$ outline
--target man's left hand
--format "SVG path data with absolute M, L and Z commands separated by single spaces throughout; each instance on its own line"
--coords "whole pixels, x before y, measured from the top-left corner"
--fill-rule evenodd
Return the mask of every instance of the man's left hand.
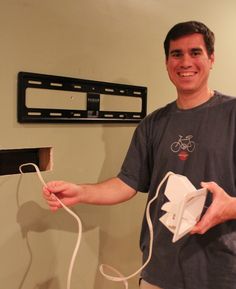
M 189 234 L 203 234 L 211 228 L 219 224 L 231 219 L 236 219 L 236 198 L 232 197 L 225 192 L 219 185 L 214 182 L 202 182 L 201 184 L 203 188 L 206 188 L 212 195 L 212 202 L 206 212 L 198 223 L 194 227 Z

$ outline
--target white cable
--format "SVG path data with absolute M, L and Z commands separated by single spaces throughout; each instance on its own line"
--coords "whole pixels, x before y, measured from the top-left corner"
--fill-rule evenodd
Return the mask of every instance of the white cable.
M 149 254 L 146 261 L 137 271 L 130 275 L 125 277 L 117 270 L 111 266 L 105 264 L 101 264 L 99 268 L 102 275 L 109 280 L 117 282 L 123 282 L 126 289 L 128 289 L 128 284 L 127 280 L 133 277 L 146 267 L 150 260 L 152 255 L 153 243 L 153 227 L 150 215 L 150 207 L 153 202 L 157 199 L 160 189 L 164 183 L 170 175 L 175 174 L 172 172 L 168 172 L 164 177 L 160 183 L 157 189 L 155 196 L 148 202 L 146 210 L 146 218 L 148 225 L 150 236 Z M 81 221 L 78 216 L 58 199 L 55 194 L 52 194 L 65 210 L 75 218 L 78 224 L 78 237 L 74 251 L 71 260 L 68 273 L 67 284 L 67 289 L 70 289 L 70 287 L 72 272 L 75 260 L 79 247 L 81 241 L 82 231 L 82 225 Z M 45 182 L 37 165 L 33 163 L 25 163 L 18 168 L 23 175 L 22 167 L 30 165 L 34 167 L 39 178 L 43 186 L 47 186 Z M 103 269 L 106 267 L 115 272 L 119 277 L 112 276 L 105 273 Z
M 175 174 L 172 172 L 168 172 L 164 177 L 160 183 L 157 189 L 155 196 L 148 202 L 146 210 L 146 218 L 148 225 L 150 236 L 149 255 L 146 261 L 137 271 L 130 275 L 126 277 L 125 277 L 115 269 L 113 267 L 103 264 L 101 264 L 99 268 L 102 275 L 109 280 L 117 282 L 124 282 L 125 288 L 126 289 L 128 289 L 128 285 L 127 280 L 133 277 L 139 273 L 140 271 L 144 269 L 151 259 L 153 246 L 153 227 L 150 215 L 150 207 L 153 202 L 157 199 L 160 189 L 169 176 Z M 104 272 L 104 267 L 107 267 L 117 273 L 120 277 L 117 277 L 109 275 Z
M 75 218 L 78 224 L 78 236 L 77 240 L 70 263 L 67 280 L 67 289 L 70 289 L 71 282 L 71 278 L 74 264 L 76 256 L 78 252 L 79 247 L 81 242 L 82 230 L 82 224 L 80 218 L 71 210 L 65 205 L 61 201 L 61 200 L 57 198 L 55 194 L 52 194 L 55 198 L 67 212 Z M 33 163 L 26 163 L 19 166 L 19 170 L 23 175 L 22 167 L 27 166 L 32 166 L 34 167 L 39 178 L 43 186 L 47 187 L 46 183 L 45 182 L 37 165 Z

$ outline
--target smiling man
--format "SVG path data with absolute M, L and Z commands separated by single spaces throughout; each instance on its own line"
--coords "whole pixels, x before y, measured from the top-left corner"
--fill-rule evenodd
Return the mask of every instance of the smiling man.
M 206 212 L 190 233 L 172 244 L 172 234 L 159 220 L 164 213 L 161 209 L 162 205 L 167 201 L 161 190 L 158 199 L 150 208 L 154 232 L 153 250 L 151 259 L 140 275 L 141 289 L 236 289 L 236 112 L 236 99 L 211 89 L 208 84 L 208 78 L 214 62 L 214 35 L 208 27 L 201 22 L 191 21 L 176 24 L 168 33 L 164 42 L 164 46 L 166 58 L 166 66 L 170 79 L 176 88 L 177 95 L 176 100 L 162 108 L 157 109 L 146 117 L 136 128 L 133 138 L 119 174 L 115 177 L 98 184 L 86 184 L 78 185 L 61 181 L 55 181 L 48 183 L 44 190 L 44 196 L 53 212 L 62 206 L 56 199 L 51 197 L 52 192 L 67 205 L 74 205 L 78 203 L 97 204 L 116 204 L 131 199 L 138 191 L 148 193 L 147 203 L 156 195 L 156 189 L 168 171 L 186 176 L 197 189 L 201 185 L 210 191 L 205 204 Z M 150 245 L 149 229 L 144 216 L 141 233 L 140 244 L 144 263 L 148 259 Z
M 179 107 L 184 109 L 193 107 L 202 103 L 203 103 L 213 96 L 213 91 L 210 90 L 208 86 L 208 80 L 210 71 L 214 62 L 214 53 L 211 48 L 208 53 L 203 35 L 199 33 L 194 33 L 170 41 L 168 51 L 166 55 L 166 65 L 170 80 L 172 81 L 176 88 L 178 96 L 177 101 Z M 212 34 L 212 41 L 214 39 Z

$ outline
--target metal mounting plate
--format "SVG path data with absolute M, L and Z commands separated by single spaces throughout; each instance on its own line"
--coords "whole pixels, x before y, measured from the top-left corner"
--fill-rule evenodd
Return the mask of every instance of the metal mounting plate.
M 137 86 L 97 81 L 50 75 L 26 72 L 18 72 L 18 103 L 17 110 L 18 122 L 22 123 L 43 122 L 101 122 L 105 123 L 114 122 L 138 122 L 146 116 L 147 96 L 147 88 L 142 86 Z

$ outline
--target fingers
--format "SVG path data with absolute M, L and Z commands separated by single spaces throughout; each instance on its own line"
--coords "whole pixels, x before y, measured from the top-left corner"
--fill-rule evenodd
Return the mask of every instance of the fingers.
M 43 192 L 44 196 L 46 199 L 50 199 L 52 198 L 52 194 L 56 194 L 55 195 L 59 194 L 59 193 L 64 191 L 66 188 L 66 183 L 62 181 L 52 181 L 54 182 L 50 182 L 46 184 L 47 185 L 43 187 Z M 54 198 L 56 199 L 55 196 Z
M 210 211 L 210 209 L 208 209 L 208 210 L 202 218 L 193 228 L 190 233 L 191 234 L 203 234 L 209 230 L 214 224 Z
M 46 185 L 43 189 L 43 194 L 45 199 L 50 207 L 51 210 L 57 210 L 57 209 L 62 207 L 62 203 L 67 206 L 71 206 L 79 202 L 78 194 L 79 195 L 78 185 L 75 184 L 62 181 L 54 181 L 46 184 Z
M 217 183 L 213 182 L 201 182 L 201 186 L 204 188 L 206 188 L 209 192 L 213 194 L 213 198 L 215 194 L 220 194 L 224 192 L 225 193 L 224 191 Z
M 53 182 L 48 182 L 45 188 L 49 191 L 47 192 L 53 193 L 55 194 L 60 192 L 61 190 L 62 192 L 65 187 L 65 184 L 67 184 L 63 181 L 51 181 Z
M 210 210 L 208 207 L 208 209 L 204 215 L 201 219 L 193 228 L 190 233 L 191 234 L 204 234 L 208 229 L 209 231 L 210 225 L 210 221 L 211 217 L 210 214 Z M 201 182 L 201 186 L 204 188 L 205 188 L 210 192 L 212 193 L 215 189 L 215 187 L 216 183 L 212 182 Z
M 48 186 L 43 187 L 43 195 L 45 200 L 46 200 L 49 207 L 51 211 L 55 211 L 61 207 L 61 205 L 58 200 L 55 194 L 59 193 L 61 191 L 60 188 L 62 184 L 62 182 L 58 181 L 59 182 L 55 181 L 54 182 L 50 182 L 46 185 Z
M 202 182 L 201 185 L 208 190 L 208 191 L 212 193 L 212 202 L 211 204 L 202 218 L 195 226 L 192 230 L 191 234 L 197 233 L 199 234 L 203 234 L 213 227 L 228 220 L 233 219 L 236 217 L 236 211 L 235 207 L 236 199 L 232 197 L 223 190 L 219 185 L 214 182 Z

